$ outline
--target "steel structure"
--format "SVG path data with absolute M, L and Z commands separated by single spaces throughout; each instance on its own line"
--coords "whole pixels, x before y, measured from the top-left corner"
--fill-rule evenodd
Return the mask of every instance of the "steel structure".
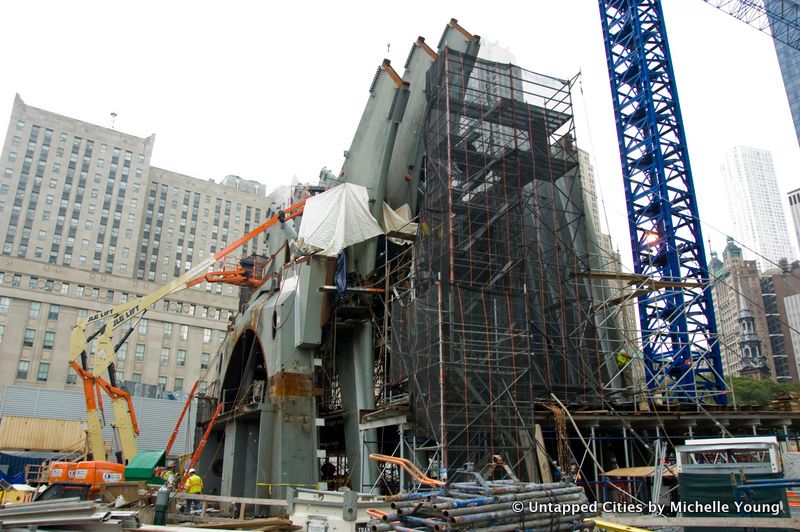
M 445 48 L 428 72 L 424 137 L 426 161 L 414 258 L 413 287 L 393 302 L 391 339 L 395 380 L 407 380 L 416 439 L 439 452 L 438 463 L 448 469 L 470 462 L 486 464 L 492 455 L 500 454 L 521 475 L 526 447 L 532 439 L 532 422 L 538 402 L 551 401 L 551 392 L 570 404 L 601 406 L 606 383 L 613 373 L 608 361 L 622 343 L 608 337 L 619 332 L 602 326 L 590 277 L 595 250 L 587 228 L 573 127 L 569 82 L 531 72 L 513 65 L 490 62 Z
M 769 35 L 774 39 L 800 51 L 800 5 L 794 0 L 703 0 L 708 4 Z
M 602 24 L 624 180 L 635 272 L 672 285 L 640 296 L 639 307 L 647 385 L 652 390 L 659 390 L 670 400 L 726 403 L 725 387 L 703 242 L 687 147 L 660 0 L 599 0 Z

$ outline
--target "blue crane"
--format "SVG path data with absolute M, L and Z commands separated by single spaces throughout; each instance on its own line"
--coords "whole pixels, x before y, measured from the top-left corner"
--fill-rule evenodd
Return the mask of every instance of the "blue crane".
M 624 181 L 635 273 L 648 280 L 651 289 L 639 297 L 638 301 L 647 386 L 655 393 L 660 393 L 667 401 L 728 404 L 705 253 L 685 134 L 660 0 L 599 0 L 600 10 Z
M 708 4 L 769 35 L 774 39 L 800 51 L 800 4 L 795 0 L 703 0 Z

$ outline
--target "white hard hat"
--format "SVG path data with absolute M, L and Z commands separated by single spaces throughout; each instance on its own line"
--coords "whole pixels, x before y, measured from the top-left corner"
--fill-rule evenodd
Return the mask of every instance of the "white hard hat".
M 188 473 L 191 473 L 196 472 L 195 468 L 189 468 Z

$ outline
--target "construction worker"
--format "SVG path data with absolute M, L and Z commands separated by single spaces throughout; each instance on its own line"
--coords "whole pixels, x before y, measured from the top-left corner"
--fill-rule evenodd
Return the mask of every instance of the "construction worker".
M 160 478 L 164 480 L 164 484 L 170 489 L 172 489 L 174 485 L 175 481 L 174 463 L 169 462 L 165 468 L 161 471 Z
M 184 487 L 186 492 L 191 495 L 198 495 L 202 493 L 203 485 L 203 481 L 194 468 L 190 468 L 187 472 L 188 476 Z M 191 513 L 195 509 L 201 509 L 201 501 L 197 500 L 189 499 L 187 506 L 187 513 Z
M 582 476 L 578 465 L 576 462 L 572 462 L 570 466 L 569 475 L 573 483 L 577 483 L 582 481 Z
M 633 385 L 633 375 L 631 363 L 631 358 L 624 350 L 620 350 L 616 356 L 616 362 L 622 381 L 622 387 L 629 387 Z

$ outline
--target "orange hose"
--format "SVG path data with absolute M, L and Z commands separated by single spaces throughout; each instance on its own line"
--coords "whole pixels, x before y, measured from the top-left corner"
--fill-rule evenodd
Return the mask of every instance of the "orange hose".
M 430 478 L 415 465 L 407 459 L 378 454 L 370 454 L 368 458 L 380 462 L 391 463 L 400 466 L 414 478 L 420 484 L 432 486 L 444 486 L 445 482 L 433 479 Z

